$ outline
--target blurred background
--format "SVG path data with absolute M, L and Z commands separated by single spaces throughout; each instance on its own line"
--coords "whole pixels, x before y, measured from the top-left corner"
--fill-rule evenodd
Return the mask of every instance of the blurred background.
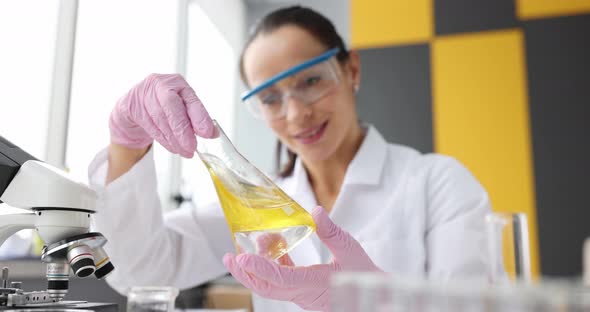
M 363 120 L 376 125 L 389 141 L 412 146 L 424 152 L 439 152 L 459 158 L 487 188 L 495 211 L 526 213 L 529 219 L 532 268 L 535 275 L 578 276 L 582 269 L 582 243 L 590 234 L 590 206 L 584 195 L 590 185 L 589 103 L 590 95 L 590 0 L 313 0 L 301 1 L 271 0 L 104 0 L 100 1 L 54 0 L 0 0 L 0 134 L 39 158 L 64 169 L 86 182 L 87 167 L 95 154 L 109 143 L 108 116 L 117 99 L 149 73 L 182 73 L 214 116 L 244 155 L 267 173 L 273 171 L 275 138 L 262 122 L 252 118 L 238 98 L 244 88 L 238 76 L 238 58 L 251 26 L 268 12 L 295 3 L 313 8 L 330 18 L 350 48 L 361 51 L 362 79 L 357 106 Z M 174 157 L 158 146 L 156 156 L 160 193 L 166 210 L 210 200 L 215 194 L 200 160 Z M 0 248 L 0 267 L 7 263 L 22 267 L 22 279 L 36 280 L 43 271 L 35 257 L 40 250 L 31 232 L 20 232 Z M 93 301 L 125 301 L 106 286 L 95 281 L 77 281 L 79 296 Z M 195 306 L 204 287 L 187 296 Z

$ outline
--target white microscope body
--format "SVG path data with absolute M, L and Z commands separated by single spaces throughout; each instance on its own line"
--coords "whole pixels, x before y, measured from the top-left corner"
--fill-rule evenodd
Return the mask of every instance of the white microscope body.
M 0 245 L 10 236 L 23 229 L 36 229 L 44 242 L 56 242 L 67 237 L 88 232 L 90 222 L 89 213 L 94 213 L 95 209 L 96 193 L 84 185 L 72 181 L 66 174 L 42 162 L 34 160 L 29 160 L 22 165 L 16 175 L 0 197 L 1 201 L 13 207 L 22 208 L 30 211 L 25 213 L 4 215 L 0 218 Z
M 89 233 L 91 217 L 95 211 L 96 193 L 86 185 L 76 182 L 64 172 L 38 160 L 0 136 L 0 201 L 19 209 L 23 213 L 0 214 L 0 247 L 9 236 L 23 229 L 35 229 L 45 244 L 41 258 L 47 265 L 48 288 L 46 292 L 33 292 L 37 295 L 31 296 L 19 289 L 19 284 L 8 285 L 7 269 L 3 270 L 3 283 L 0 283 L 0 306 L 22 306 L 32 303 L 48 303 L 61 301 L 68 291 L 70 266 L 75 276 L 86 277 L 94 274 L 98 279 L 102 279 L 111 272 L 114 268 L 102 247 L 107 241 L 101 233 Z

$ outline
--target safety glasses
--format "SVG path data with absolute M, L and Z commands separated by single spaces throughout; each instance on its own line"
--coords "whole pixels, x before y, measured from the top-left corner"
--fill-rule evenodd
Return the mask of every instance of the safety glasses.
M 319 56 L 297 65 L 274 76 L 244 94 L 242 99 L 255 117 L 270 120 L 280 119 L 286 116 L 287 110 L 288 96 L 300 103 L 307 105 L 313 104 L 336 88 L 339 84 L 338 65 L 337 61 L 335 57 L 339 51 L 339 48 L 334 48 L 326 52 Z

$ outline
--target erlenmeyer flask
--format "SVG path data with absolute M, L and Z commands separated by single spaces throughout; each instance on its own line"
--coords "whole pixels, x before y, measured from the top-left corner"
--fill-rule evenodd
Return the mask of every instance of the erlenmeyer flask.
M 239 153 L 232 144 L 216 121 L 212 121 L 220 134 L 212 139 L 199 138 L 197 152 L 209 172 L 216 190 L 235 245 L 238 253 L 248 253 L 257 254 L 272 259 L 276 259 L 287 253 L 315 230 L 315 224 L 310 214 L 286 194 L 266 176 Z

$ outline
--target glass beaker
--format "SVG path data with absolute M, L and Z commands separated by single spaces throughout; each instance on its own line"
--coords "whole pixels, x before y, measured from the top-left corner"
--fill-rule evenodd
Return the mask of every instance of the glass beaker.
M 256 254 L 275 260 L 292 250 L 296 245 L 315 231 L 315 224 L 310 214 L 286 194 L 258 169 L 244 158 L 235 148 L 216 121 L 212 121 L 218 130 L 219 135 L 213 139 L 199 138 L 197 152 L 200 158 L 207 167 L 216 190 L 235 245 L 238 253 L 247 253 Z
M 510 281 L 519 280 L 527 282 L 531 282 L 530 254 L 528 230 L 528 226 L 526 215 L 522 213 L 487 213 L 486 218 L 487 242 L 489 262 L 488 273 L 489 281 L 493 283 L 502 283 Z
M 155 286 L 151 287 L 132 287 L 128 294 L 127 307 L 127 312 L 170 312 L 174 311 L 176 297 L 178 296 L 179 290 L 173 287 L 158 287 Z
M 408 311 L 408 309 L 403 310 L 398 310 L 395 306 L 398 302 L 396 297 L 394 301 L 391 279 L 393 278 L 391 274 L 372 272 L 356 272 L 350 271 L 348 272 L 337 272 L 331 279 L 331 291 L 330 295 L 331 305 L 331 311 L 346 312 L 358 312 L 367 311 L 380 312 L 403 311 Z

